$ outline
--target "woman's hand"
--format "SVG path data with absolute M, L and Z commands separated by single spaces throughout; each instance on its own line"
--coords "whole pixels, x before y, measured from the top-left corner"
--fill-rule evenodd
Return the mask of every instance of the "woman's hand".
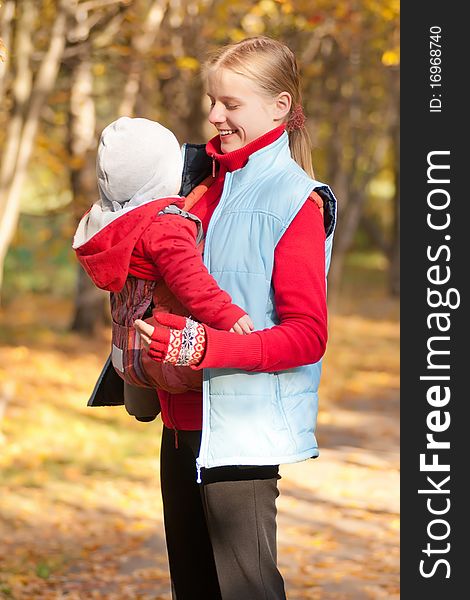
M 150 357 L 157 362 L 173 364 L 177 366 L 184 366 L 199 365 L 204 355 L 206 340 L 206 335 L 203 325 L 189 318 L 166 313 L 154 313 L 154 318 L 157 323 L 156 328 L 141 320 L 135 320 L 134 327 L 141 336 L 142 345 L 148 352 Z

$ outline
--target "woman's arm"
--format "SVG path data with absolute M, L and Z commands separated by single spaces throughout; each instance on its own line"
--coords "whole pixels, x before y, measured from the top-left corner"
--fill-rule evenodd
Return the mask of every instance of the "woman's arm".
M 322 215 L 314 202 L 307 201 L 301 209 L 276 247 L 273 280 L 276 307 L 280 324 L 268 329 L 254 332 L 247 336 L 239 336 L 204 325 L 206 345 L 204 357 L 194 368 L 237 368 L 250 371 L 278 371 L 316 362 L 324 355 L 327 338 L 327 320 L 324 242 L 325 238 Z M 163 360 L 168 344 L 168 329 L 156 334 L 153 340 L 153 358 Z M 144 341 L 148 344 L 151 332 L 145 325 L 136 327 L 144 334 Z M 184 327 L 184 320 L 180 320 L 180 325 L 172 325 L 162 314 L 164 325 Z
M 276 247 L 273 274 L 274 299 L 280 325 L 237 338 L 231 334 L 206 327 L 206 350 L 202 362 L 196 368 L 240 368 L 246 370 L 267 372 L 287 369 L 316 362 L 322 357 L 326 349 L 327 335 L 326 283 L 325 278 L 325 235 L 322 215 L 317 205 L 308 199 L 293 220 Z

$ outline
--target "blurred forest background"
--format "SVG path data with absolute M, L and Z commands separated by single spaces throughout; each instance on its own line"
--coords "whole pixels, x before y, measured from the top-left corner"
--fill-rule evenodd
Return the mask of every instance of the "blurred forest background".
M 201 65 L 212 48 L 261 33 L 287 42 L 297 55 L 302 74 L 304 110 L 313 144 L 313 161 L 317 178 L 330 184 L 339 200 L 339 217 L 329 278 L 330 342 L 325 363 L 318 431 L 323 460 L 287 469 L 280 504 L 280 527 L 289 534 L 280 540 L 280 558 L 292 598 L 398 598 L 398 493 L 398 307 L 399 285 L 399 1 L 387 0 L 0 0 L 0 467 L 3 480 L 0 507 L 0 598 L 119 598 L 166 598 L 167 580 L 163 542 L 155 539 L 155 506 L 160 507 L 155 476 L 159 425 L 142 426 L 117 409 L 88 410 L 84 405 L 109 348 L 106 294 L 93 288 L 76 263 L 70 244 L 79 218 L 97 198 L 95 156 L 100 131 L 122 114 L 156 119 L 174 131 L 180 142 L 204 142 L 215 133 L 206 118 L 209 106 L 200 75 Z M 163 557 L 157 566 L 143 554 Z

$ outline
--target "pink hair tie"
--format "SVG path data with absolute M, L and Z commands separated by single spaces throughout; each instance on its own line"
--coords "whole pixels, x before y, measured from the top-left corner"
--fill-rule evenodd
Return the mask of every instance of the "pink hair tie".
M 291 113 L 287 122 L 286 128 L 288 132 L 301 129 L 304 127 L 306 120 L 301 104 L 297 104 Z

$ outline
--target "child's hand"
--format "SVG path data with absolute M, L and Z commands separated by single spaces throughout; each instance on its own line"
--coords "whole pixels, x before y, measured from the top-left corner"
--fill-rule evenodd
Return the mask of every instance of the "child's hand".
M 133 326 L 140 335 L 141 347 L 148 351 L 150 347 L 152 340 L 152 336 L 154 332 L 155 327 L 146 322 L 139 319 L 134 322 Z
M 254 329 L 254 325 L 249 315 L 245 314 L 236 322 L 230 330 L 230 332 L 234 332 L 241 335 L 250 334 Z

